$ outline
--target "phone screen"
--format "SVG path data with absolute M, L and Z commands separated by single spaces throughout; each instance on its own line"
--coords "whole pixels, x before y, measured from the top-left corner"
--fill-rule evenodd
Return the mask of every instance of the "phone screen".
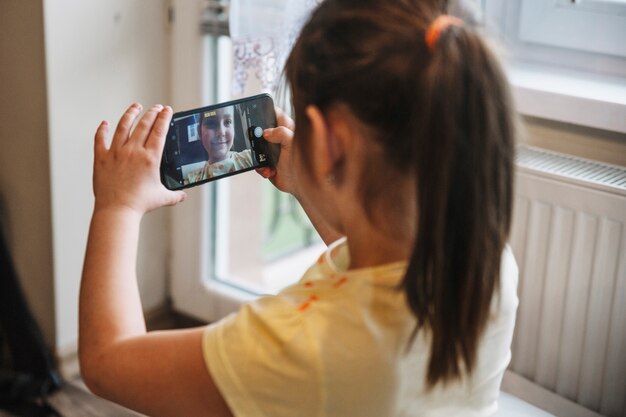
M 168 189 L 182 189 L 264 166 L 275 165 L 277 158 L 277 146 L 268 143 L 262 136 L 263 129 L 276 126 L 276 117 L 272 99 L 268 94 L 265 94 L 187 111 L 174 113 L 167 136 L 161 166 L 161 180 Z

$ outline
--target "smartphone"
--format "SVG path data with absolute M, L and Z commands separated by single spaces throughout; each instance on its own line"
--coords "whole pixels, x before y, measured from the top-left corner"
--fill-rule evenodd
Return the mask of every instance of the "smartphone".
M 177 190 L 194 186 L 266 166 L 275 166 L 278 160 L 280 146 L 267 142 L 263 137 L 263 129 L 277 126 L 273 100 L 268 93 L 177 113 L 173 115 L 167 135 L 160 170 L 162 183 L 170 190 Z

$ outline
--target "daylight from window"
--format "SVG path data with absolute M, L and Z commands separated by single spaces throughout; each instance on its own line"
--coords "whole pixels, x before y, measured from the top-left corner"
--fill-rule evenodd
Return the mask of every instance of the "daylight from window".
M 254 172 L 247 172 L 232 177 L 217 181 L 210 192 L 210 201 L 213 208 L 210 229 L 211 249 L 208 278 L 232 285 L 243 290 L 258 294 L 274 293 L 297 280 L 320 255 L 325 246 L 295 198 L 278 190 L 269 182 Z M 216 63 L 216 77 L 218 102 L 234 99 L 227 87 L 231 85 L 231 43 L 228 37 L 220 37 L 215 51 L 207 50 L 208 54 L 215 53 L 218 59 L 210 60 Z

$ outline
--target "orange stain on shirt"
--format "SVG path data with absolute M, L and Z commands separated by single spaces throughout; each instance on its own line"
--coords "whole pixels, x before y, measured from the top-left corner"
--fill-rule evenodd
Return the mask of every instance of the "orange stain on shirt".
M 313 287 L 314 283 L 313 285 L 313 282 L 309 281 L 310 282 L 305 282 L 304 285 L 306 287 Z
M 348 277 L 344 276 L 343 276 L 335 283 L 333 285 L 334 288 L 338 288 L 339 287 L 348 281 Z
M 299 312 L 303 312 L 305 311 L 311 306 L 312 302 L 319 300 L 317 299 L 319 298 L 315 295 L 311 295 L 304 303 L 299 306 L 298 310 Z

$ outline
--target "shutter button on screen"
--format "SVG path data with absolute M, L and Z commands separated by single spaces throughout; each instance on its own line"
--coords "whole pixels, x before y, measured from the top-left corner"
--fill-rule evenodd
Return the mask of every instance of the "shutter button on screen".
M 254 137 L 258 139 L 261 139 L 263 135 L 263 130 L 261 127 L 257 126 L 258 127 L 254 127 L 253 132 L 252 131 Z

